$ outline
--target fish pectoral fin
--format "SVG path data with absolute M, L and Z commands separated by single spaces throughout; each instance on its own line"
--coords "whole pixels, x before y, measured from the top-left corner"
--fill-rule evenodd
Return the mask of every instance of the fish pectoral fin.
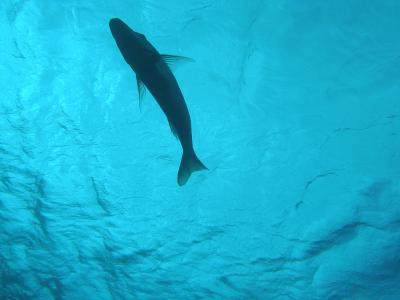
M 142 108 L 142 104 L 146 89 L 145 85 L 144 84 L 136 74 L 136 77 L 137 85 L 139 96 L 139 103 L 140 111 Z
M 161 54 L 161 56 L 163 60 L 168 66 L 172 66 L 178 63 L 185 62 L 194 62 L 194 59 L 182 56 L 171 55 L 165 54 Z
M 171 131 L 175 137 L 175 138 L 179 139 L 176 129 L 173 124 L 170 120 L 169 118 L 168 120 Z

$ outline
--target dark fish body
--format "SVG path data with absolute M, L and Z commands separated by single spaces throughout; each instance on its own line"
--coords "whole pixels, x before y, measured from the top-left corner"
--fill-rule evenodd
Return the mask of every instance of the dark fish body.
M 144 92 L 144 86 L 148 89 L 160 106 L 168 120 L 172 131 L 179 138 L 183 151 L 182 159 L 178 173 L 178 184 L 182 185 L 186 183 L 192 173 L 200 170 L 207 169 L 197 157 L 193 148 L 192 138 L 191 121 L 188 109 L 181 91 L 175 77 L 166 62 L 173 61 L 183 57 L 179 57 L 168 55 L 162 55 L 149 43 L 144 35 L 134 31 L 126 25 L 122 20 L 114 18 L 109 21 L 110 29 L 119 49 L 125 60 L 136 74 L 140 102 Z

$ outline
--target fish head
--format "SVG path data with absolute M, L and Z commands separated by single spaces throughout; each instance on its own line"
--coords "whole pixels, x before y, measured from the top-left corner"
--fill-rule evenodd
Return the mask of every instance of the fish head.
M 135 42 L 139 45 L 143 43 L 146 39 L 144 35 L 133 30 L 124 22 L 121 19 L 117 18 L 112 18 L 109 22 L 109 26 L 112 34 L 114 38 L 115 38 L 117 42 L 129 41 L 130 42 Z
M 121 19 L 117 18 L 112 18 L 109 22 L 109 26 L 113 36 L 115 37 L 113 38 L 117 38 L 124 35 L 128 34 L 131 30 Z
M 142 56 L 147 53 L 153 51 L 153 49 L 143 34 L 136 32 L 129 27 L 125 22 L 118 18 L 112 18 L 109 22 L 109 26 L 112 34 L 116 42 L 122 53 L 127 61 L 131 64 L 133 63 L 134 57 L 138 57 Z

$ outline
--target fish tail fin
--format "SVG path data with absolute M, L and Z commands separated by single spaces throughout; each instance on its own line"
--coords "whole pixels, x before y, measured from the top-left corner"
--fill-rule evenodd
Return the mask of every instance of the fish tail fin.
M 193 172 L 204 170 L 208 170 L 208 168 L 201 162 L 197 156 L 194 151 L 190 151 L 185 152 L 184 150 L 182 157 L 178 173 L 178 177 L 177 180 L 179 185 L 182 186 L 187 182 Z

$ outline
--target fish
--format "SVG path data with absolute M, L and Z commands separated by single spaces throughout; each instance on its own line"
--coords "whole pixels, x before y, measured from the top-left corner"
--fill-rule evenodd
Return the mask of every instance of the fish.
M 109 22 L 110 31 L 125 61 L 129 65 L 136 75 L 136 82 L 139 95 L 139 106 L 142 107 L 142 102 L 146 89 L 150 92 L 164 113 L 168 121 L 172 132 L 179 140 L 182 147 L 182 155 L 177 177 L 177 182 L 179 186 L 185 185 L 193 172 L 209 169 L 201 162 L 196 153 L 193 146 L 191 120 L 188 108 L 178 83 L 170 67 L 175 63 L 182 61 L 192 61 L 188 57 L 164 54 L 160 54 L 152 44 L 147 40 L 146 36 L 133 30 L 124 22 L 118 18 L 112 18 Z

